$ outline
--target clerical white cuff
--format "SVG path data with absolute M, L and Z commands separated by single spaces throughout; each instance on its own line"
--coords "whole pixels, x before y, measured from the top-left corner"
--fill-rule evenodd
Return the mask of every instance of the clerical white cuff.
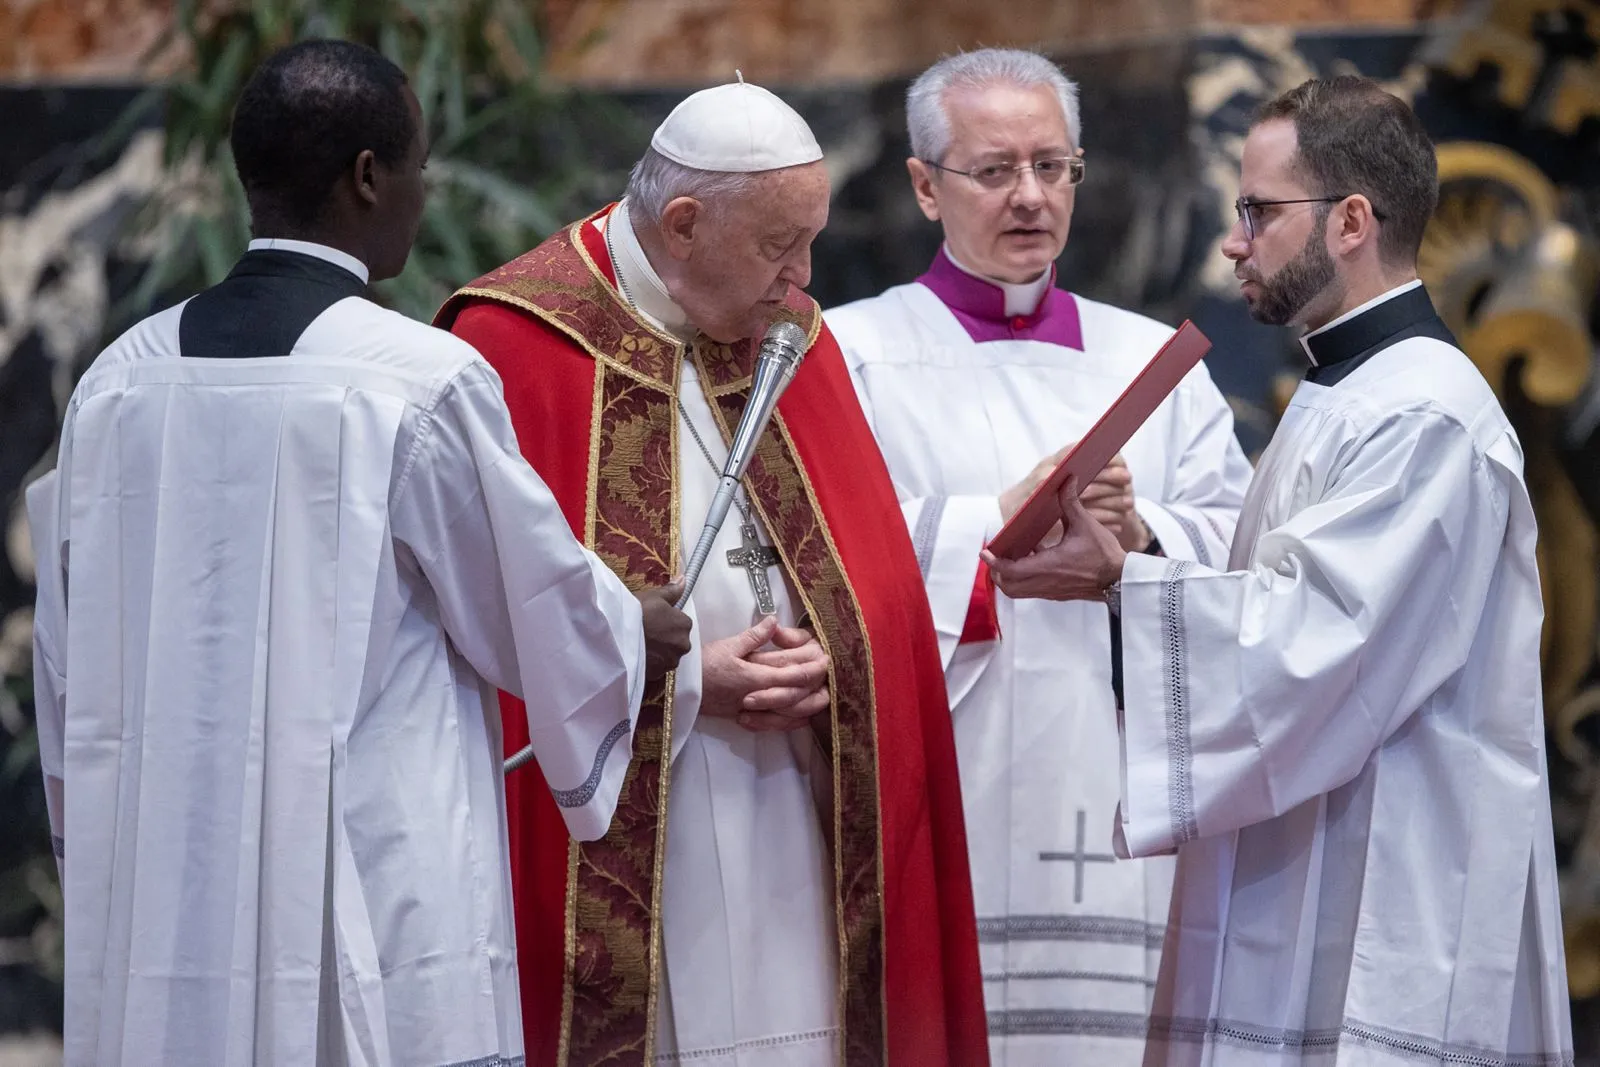
M 1002 520 L 996 497 L 953 496 L 924 498 L 907 502 L 903 509 L 927 592 L 940 649 L 942 667 L 949 668 L 963 633 L 981 560 L 980 553 L 990 536 L 999 530 Z
M 1194 564 L 1130 552 L 1125 560 L 1120 583 L 1124 710 L 1119 717 L 1123 788 L 1120 825 L 1129 854 L 1135 858 L 1168 852 L 1180 842 L 1172 829 L 1171 787 L 1172 776 L 1166 667 L 1169 656 L 1182 654 L 1181 645 L 1174 645 L 1175 629 L 1182 620 L 1171 615 L 1162 595 L 1172 579 Z
M 1214 552 L 1198 522 L 1185 510 L 1171 509 L 1157 502 L 1143 498 L 1136 498 L 1136 510 L 1161 546 L 1163 554 L 1170 558 L 1193 560 L 1209 567 L 1217 566 L 1224 561 L 1213 560 Z

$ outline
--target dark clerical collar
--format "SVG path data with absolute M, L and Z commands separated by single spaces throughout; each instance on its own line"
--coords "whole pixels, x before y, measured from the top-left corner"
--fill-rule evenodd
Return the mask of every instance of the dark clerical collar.
M 288 355 L 308 326 L 332 305 L 346 298 L 365 293 L 365 279 L 319 254 L 273 248 L 247 251 L 224 281 L 198 294 L 184 306 L 179 323 L 180 353 L 187 357 L 224 358 L 256 358 Z
M 1368 304 L 1301 338 L 1301 344 L 1313 365 L 1306 374 L 1306 380 L 1318 385 L 1331 386 L 1347 376 L 1373 355 L 1401 341 L 1415 337 L 1433 338 L 1458 347 L 1454 337 L 1436 313 L 1426 289 L 1417 281 L 1389 292 Z
M 951 261 L 941 247 L 930 269 L 916 281 L 933 292 L 950 311 L 975 343 L 1009 340 L 1030 340 L 1064 345 L 1082 351 L 1083 343 L 1078 308 L 1072 295 L 1054 286 L 1054 266 L 1051 267 L 1051 281 L 1032 314 L 1007 316 L 1005 292 L 1000 286 L 967 272 Z

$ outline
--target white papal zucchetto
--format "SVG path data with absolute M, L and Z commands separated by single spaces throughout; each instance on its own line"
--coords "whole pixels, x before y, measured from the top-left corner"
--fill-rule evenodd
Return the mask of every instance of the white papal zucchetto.
M 806 122 L 795 110 L 767 89 L 742 81 L 738 81 L 698 91 L 678 104 L 652 135 L 651 146 L 662 155 L 682 165 L 701 170 L 725 172 L 763 172 L 820 161 L 824 153 Z

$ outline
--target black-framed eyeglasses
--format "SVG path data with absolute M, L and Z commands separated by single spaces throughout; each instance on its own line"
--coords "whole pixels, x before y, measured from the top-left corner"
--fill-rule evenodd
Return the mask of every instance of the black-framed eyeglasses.
M 926 165 L 945 172 L 964 175 L 981 187 L 990 190 L 1010 189 L 1018 182 L 1023 171 L 1031 169 L 1041 186 L 1057 185 L 1064 177 L 1068 186 L 1078 185 L 1085 176 L 1084 159 L 1076 156 L 1060 156 L 1019 163 L 993 163 L 965 170 L 948 167 L 929 160 L 922 160 Z
M 1243 223 L 1246 239 L 1255 240 L 1260 220 L 1258 212 L 1263 207 L 1309 203 L 1338 203 L 1356 194 L 1350 194 L 1310 198 L 1267 200 L 1257 200 L 1240 197 L 1235 200 L 1236 217 Z M 1385 221 L 1385 215 L 1374 206 L 1372 215 L 1380 221 Z

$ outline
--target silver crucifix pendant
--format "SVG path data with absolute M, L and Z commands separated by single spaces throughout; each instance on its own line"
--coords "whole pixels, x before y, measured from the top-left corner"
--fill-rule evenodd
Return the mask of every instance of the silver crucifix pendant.
M 776 609 L 767 572 L 769 568 L 779 565 L 780 558 L 776 550 L 760 543 L 754 524 L 748 521 L 741 524 L 742 547 L 726 552 L 729 566 L 745 570 L 757 603 L 759 613 L 763 615 L 775 614 Z

